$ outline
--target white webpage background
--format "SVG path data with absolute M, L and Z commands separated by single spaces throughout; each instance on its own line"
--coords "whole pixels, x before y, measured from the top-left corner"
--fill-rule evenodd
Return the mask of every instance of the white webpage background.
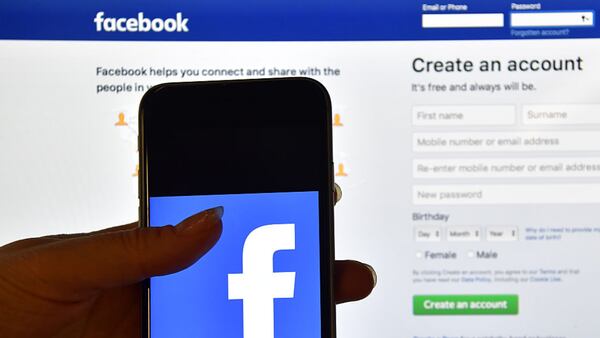
M 548 205 L 414 206 L 412 189 L 415 184 L 441 184 L 600 183 L 598 178 L 524 178 L 413 179 L 413 158 L 475 158 L 496 157 L 525 158 L 550 155 L 546 153 L 454 153 L 422 154 L 413 152 L 413 132 L 562 130 L 560 126 L 527 128 L 517 120 L 513 126 L 413 127 L 412 108 L 417 105 L 515 105 L 517 112 L 524 104 L 547 104 L 600 103 L 600 40 L 404 42 L 257 42 L 214 43 L 194 42 L 112 42 L 0 41 L 0 214 L 0 244 L 28 237 L 59 233 L 84 232 L 137 220 L 137 178 L 132 176 L 137 160 L 135 137 L 137 106 L 143 93 L 96 94 L 97 83 L 156 83 L 181 80 L 177 78 L 97 78 L 96 67 L 215 68 L 304 68 L 308 66 L 340 68 L 340 77 L 315 76 L 330 90 L 335 114 L 340 112 L 344 126 L 334 128 L 335 163 L 344 163 L 348 176 L 337 179 L 345 194 L 336 211 L 336 251 L 339 259 L 350 258 L 371 263 L 379 274 L 378 286 L 365 301 L 338 307 L 338 337 L 499 337 L 515 336 L 586 338 L 600 336 L 600 295 L 596 289 L 600 272 L 597 261 L 599 240 L 594 237 L 558 242 L 477 243 L 416 243 L 412 212 L 449 213 L 452 225 L 497 226 L 557 225 L 597 225 L 597 205 L 573 203 L 578 196 L 565 196 L 571 203 Z M 516 285 L 504 284 L 412 284 L 412 270 L 432 268 L 441 269 L 537 268 L 546 266 L 581 268 L 581 275 L 564 283 Z M 410 69 L 414 57 L 439 60 L 470 59 L 574 58 L 580 56 L 586 61 L 583 72 L 417 74 Z M 519 314 L 515 316 L 412 316 L 412 296 L 416 294 L 519 294 Z M 513 93 L 412 93 L 411 83 L 455 83 L 471 82 L 502 83 L 513 81 L 535 82 L 538 91 Z M 415 258 L 416 251 L 450 249 L 462 252 L 475 248 L 499 250 L 501 259 L 494 261 L 467 261 L 430 262 Z M 131 128 L 114 127 L 119 112 L 124 112 Z M 556 152 L 554 157 L 599 155 L 591 152 Z M 570 131 L 600 129 L 585 125 L 568 127 Z M 588 142 L 598 144 L 600 140 L 589 138 Z

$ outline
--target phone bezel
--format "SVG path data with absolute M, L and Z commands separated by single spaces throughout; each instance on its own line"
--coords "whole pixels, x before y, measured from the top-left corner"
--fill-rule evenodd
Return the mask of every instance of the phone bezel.
M 333 223 L 334 185 L 332 145 L 332 122 L 330 97 L 324 86 L 316 80 L 308 78 L 278 78 L 274 79 L 261 79 L 170 83 L 161 84 L 151 88 L 142 98 L 139 111 L 139 137 L 138 141 L 139 155 L 139 175 L 140 227 L 149 227 L 149 199 L 148 152 L 150 151 L 147 140 L 147 129 L 145 116 L 149 110 L 147 106 L 150 98 L 166 88 L 189 88 L 195 86 L 202 86 L 236 84 L 251 86 L 256 84 L 277 86 L 283 84 L 293 87 L 293 83 L 303 84 L 299 88 L 308 84 L 322 93 L 323 114 L 321 123 L 325 141 L 327 166 L 322 168 L 323 181 L 319 185 L 320 262 L 321 288 L 321 337 L 327 338 L 336 336 L 335 321 L 335 308 L 333 282 L 334 254 L 334 232 Z M 148 279 L 141 283 L 142 300 L 141 305 L 141 330 L 143 338 L 150 338 L 150 284 Z M 297 98 L 300 94 L 289 90 L 290 97 Z M 177 100 L 176 96 L 170 98 Z

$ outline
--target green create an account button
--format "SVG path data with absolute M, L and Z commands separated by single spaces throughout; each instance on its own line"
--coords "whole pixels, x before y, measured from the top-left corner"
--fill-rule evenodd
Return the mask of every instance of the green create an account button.
M 514 315 L 518 314 L 518 295 L 415 295 L 413 298 L 413 311 L 414 315 Z

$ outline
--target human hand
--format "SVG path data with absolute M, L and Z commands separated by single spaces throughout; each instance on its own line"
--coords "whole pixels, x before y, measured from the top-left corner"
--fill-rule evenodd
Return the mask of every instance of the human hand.
M 0 336 L 16 338 L 35 337 L 140 337 L 140 282 L 152 276 L 168 274 L 181 270 L 195 262 L 215 244 L 221 234 L 222 226 L 221 219 L 222 209 L 214 208 L 192 216 L 175 226 L 140 228 L 134 223 L 87 234 L 61 235 L 22 240 L 0 247 Z M 369 266 L 355 261 L 336 261 L 334 279 L 336 304 L 364 298 L 370 293 L 375 283 L 374 274 Z

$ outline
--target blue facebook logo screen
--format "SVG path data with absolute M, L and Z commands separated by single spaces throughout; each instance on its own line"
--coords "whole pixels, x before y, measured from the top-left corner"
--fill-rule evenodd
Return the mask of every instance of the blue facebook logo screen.
M 321 337 L 320 309 L 319 211 L 318 204 L 318 192 L 272 193 L 196 196 L 150 197 L 150 226 L 157 226 L 177 223 L 195 213 L 216 206 L 224 206 L 223 232 L 219 242 L 202 258 L 192 266 L 173 275 L 151 278 L 150 329 L 152 338 L 214 337 L 231 338 L 264 338 Z

